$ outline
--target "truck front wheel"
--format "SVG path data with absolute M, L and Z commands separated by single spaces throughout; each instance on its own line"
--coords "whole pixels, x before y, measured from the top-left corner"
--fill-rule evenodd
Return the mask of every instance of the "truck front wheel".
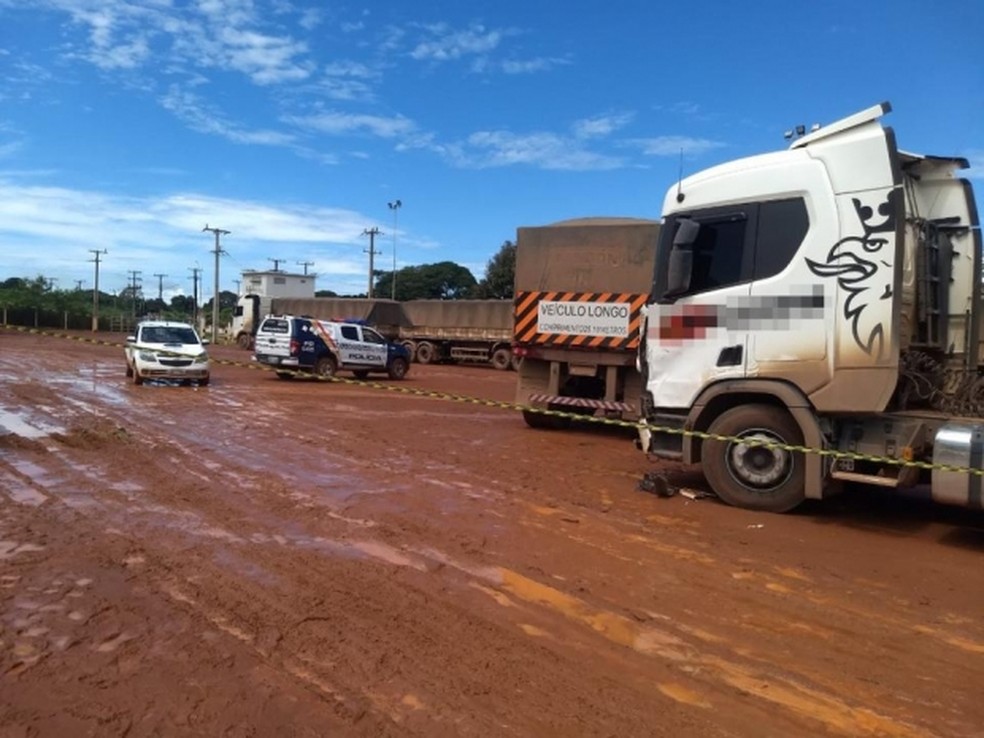
M 769 405 L 753 404 L 731 408 L 714 420 L 708 430 L 711 435 L 728 436 L 731 440 L 704 440 L 701 453 L 703 471 L 710 486 L 722 501 L 737 507 L 774 512 L 788 512 L 805 500 L 805 466 L 802 452 L 759 444 L 776 444 L 780 446 L 802 446 L 802 434 L 794 419 L 783 409 Z

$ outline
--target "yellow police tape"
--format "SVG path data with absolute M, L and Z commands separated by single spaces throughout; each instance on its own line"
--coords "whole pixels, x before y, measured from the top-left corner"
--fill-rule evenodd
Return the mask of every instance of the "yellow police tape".
M 700 431 L 648 424 L 643 421 L 629 421 L 613 418 L 590 416 L 577 413 L 554 410 L 512 402 L 493 400 L 432 390 L 427 390 L 366 380 L 320 376 L 302 370 L 279 368 L 260 364 L 210 358 L 211 363 L 305 377 L 335 383 L 367 387 L 394 393 L 451 401 L 499 409 L 527 412 L 585 423 L 639 430 L 646 427 L 651 432 L 723 442 L 739 442 L 751 447 L 761 447 L 815 455 L 828 458 L 870 462 L 900 467 L 942 471 L 984 476 L 984 469 L 971 467 L 946 465 L 929 462 L 857 453 L 826 448 L 818 448 L 716 434 Z M 0 328 L 36 335 L 59 338 L 108 347 L 123 348 L 124 344 L 87 337 L 18 326 L 2 325 Z M 168 353 L 155 349 L 156 353 Z

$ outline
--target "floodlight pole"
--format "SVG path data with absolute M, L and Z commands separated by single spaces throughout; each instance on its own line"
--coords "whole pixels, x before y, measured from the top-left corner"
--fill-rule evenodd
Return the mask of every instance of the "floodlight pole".
M 215 245 L 213 252 L 215 258 L 214 279 L 214 288 L 212 326 L 212 343 L 216 344 L 218 340 L 219 304 L 219 264 L 220 256 L 223 252 L 220 246 L 220 235 L 230 235 L 231 231 L 213 227 L 209 227 L 207 223 L 202 232 L 208 231 L 214 233 Z
M 393 263 L 391 287 L 391 299 L 395 300 L 396 296 L 396 247 L 397 237 L 398 211 L 402 204 L 401 200 L 398 199 L 392 202 L 388 202 L 388 206 L 393 212 L 394 219 L 393 238 Z

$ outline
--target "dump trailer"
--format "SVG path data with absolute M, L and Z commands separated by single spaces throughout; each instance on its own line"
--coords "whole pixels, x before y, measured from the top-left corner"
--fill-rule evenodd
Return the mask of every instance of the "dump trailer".
M 849 481 L 889 489 L 914 488 L 942 503 L 984 508 L 984 390 L 980 362 L 981 280 L 981 232 L 972 186 L 957 174 L 969 165 L 963 158 L 914 154 L 898 149 L 893 131 L 880 122 L 891 106 L 884 102 L 799 137 L 787 149 L 724 163 L 681 180 L 666 192 L 651 304 L 645 308 L 640 363 L 644 384 L 639 446 L 651 455 L 700 465 L 710 486 L 722 500 L 735 506 L 781 512 L 794 508 L 806 498 L 824 498 Z
M 424 364 L 435 362 L 467 362 L 490 363 L 497 369 L 506 370 L 513 366 L 512 342 L 513 334 L 513 302 L 509 300 L 413 300 L 401 303 L 410 325 L 400 329 L 400 339 L 417 362 Z
M 561 428 L 570 424 L 569 419 L 536 412 L 536 408 L 558 410 L 568 413 L 638 419 L 641 382 L 636 366 L 641 314 L 650 292 L 660 223 L 651 220 L 624 218 L 585 218 L 565 221 L 547 226 L 518 228 L 515 281 L 514 354 L 520 357 L 516 402 L 535 409 L 523 411 L 527 424 L 536 428 Z

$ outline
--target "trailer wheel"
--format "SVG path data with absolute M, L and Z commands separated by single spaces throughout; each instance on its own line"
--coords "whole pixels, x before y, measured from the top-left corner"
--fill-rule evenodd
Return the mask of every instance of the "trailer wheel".
M 709 434 L 733 437 L 735 441 L 704 440 L 702 450 L 702 466 L 706 479 L 714 491 L 724 502 L 737 507 L 774 512 L 788 512 L 805 500 L 805 467 L 803 455 L 799 452 L 747 443 L 753 441 L 799 446 L 803 444 L 802 434 L 794 419 L 783 409 L 769 405 L 754 404 L 735 407 L 721 414 L 710 426 Z
M 407 349 L 410 363 L 417 360 L 416 355 L 416 345 L 413 341 L 407 340 L 403 341 L 401 345 Z
M 314 371 L 317 376 L 322 379 L 330 379 L 334 377 L 337 369 L 337 363 L 333 356 L 325 355 L 318 359 L 314 367 Z
M 407 375 L 408 364 L 405 358 L 398 357 L 391 361 L 387 369 L 389 378 L 396 380 L 401 380 Z
M 498 370 L 509 370 L 512 358 L 510 349 L 504 347 L 500 347 L 494 351 L 491 358 L 491 362 L 494 368 Z
M 428 364 L 432 363 L 435 357 L 435 347 L 429 342 L 420 342 L 416 348 L 416 358 L 418 363 L 423 364 Z
M 237 345 L 242 349 L 247 350 L 251 348 L 252 342 L 252 336 L 247 333 L 240 333 L 237 338 Z
M 522 357 L 518 355 L 512 354 L 510 362 L 510 368 L 516 371 L 520 371 L 520 366 L 522 362 Z

